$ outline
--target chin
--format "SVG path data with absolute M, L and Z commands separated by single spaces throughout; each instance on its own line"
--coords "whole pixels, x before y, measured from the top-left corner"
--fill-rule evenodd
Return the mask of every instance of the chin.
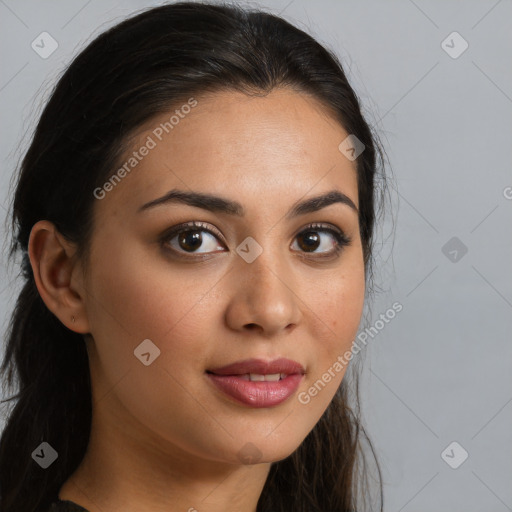
M 280 440 L 271 441 L 270 442 L 264 438 L 260 441 L 254 442 L 249 441 L 243 444 L 239 450 L 235 452 L 235 458 L 237 463 L 245 465 L 251 465 L 265 463 L 274 463 L 285 459 L 295 452 L 300 445 L 300 443 L 291 445 L 290 443 L 284 446 Z

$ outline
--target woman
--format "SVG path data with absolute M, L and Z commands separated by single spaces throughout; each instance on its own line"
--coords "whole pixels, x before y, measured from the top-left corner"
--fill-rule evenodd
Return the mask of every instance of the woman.
M 328 511 L 369 510 L 372 493 L 362 443 L 367 440 L 358 412 L 357 382 L 344 379 L 371 279 L 372 236 L 381 188 L 376 187 L 382 152 L 337 59 L 312 38 L 275 15 L 235 7 L 184 2 L 152 8 L 125 21 L 101 35 L 76 57 L 59 81 L 43 113 L 21 167 L 13 203 L 14 255 L 21 250 L 24 283 L 13 314 L 2 369 L 11 386 L 17 376 L 20 388 L 0 442 L 1 512 L 64 511 Z

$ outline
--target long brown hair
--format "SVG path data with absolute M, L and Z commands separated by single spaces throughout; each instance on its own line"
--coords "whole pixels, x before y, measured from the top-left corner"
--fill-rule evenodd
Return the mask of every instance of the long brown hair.
M 74 59 L 57 83 L 37 125 L 29 148 L 22 161 L 12 205 L 12 258 L 20 252 L 22 288 L 10 321 L 2 372 L 11 390 L 16 382 L 17 393 L 3 402 L 16 399 L 0 441 L 0 512 L 32 512 L 46 509 L 56 498 L 61 487 L 82 461 L 89 441 L 92 414 L 91 387 L 87 354 L 82 336 L 67 329 L 46 307 L 36 288 L 27 252 L 29 234 L 34 224 L 42 218 L 51 221 L 63 235 L 78 246 L 79 255 L 85 258 L 93 228 L 94 189 L 103 185 L 116 167 L 121 151 L 131 134 L 146 121 L 192 95 L 228 89 L 251 94 L 264 94 L 281 85 L 315 96 L 333 113 L 347 132 L 356 136 L 366 148 L 357 160 L 360 229 L 368 291 L 372 280 L 372 238 L 382 190 L 383 152 L 376 136 L 362 115 L 360 104 L 336 56 L 304 32 L 275 15 L 231 5 L 181 2 L 152 8 L 126 20 L 98 36 Z M 258 512 L 320 512 L 369 510 L 370 486 L 364 444 L 377 469 L 377 508 L 382 511 L 382 489 L 379 466 L 360 417 L 357 376 L 347 374 L 325 413 L 297 450 L 286 459 L 273 463 L 257 507 Z M 32 451 L 45 440 L 58 452 L 58 461 L 43 471 L 32 459 Z

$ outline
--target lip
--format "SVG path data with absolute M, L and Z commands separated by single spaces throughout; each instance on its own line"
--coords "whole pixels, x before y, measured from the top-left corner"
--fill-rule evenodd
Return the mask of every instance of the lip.
M 206 375 L 215 387 L 239 403 L 255 408 L 263 408 L 277 406 L 292 396 L 296 391 L 303 379 L 305 371 L 302 365 L 289 359 L 281 358 L 269 362 L 259 359 L 250 359 L 233 363 L 223 367 L 207 370 Z M 280 373 L 287 375 L 279 381 L 250 381 L 243 377 L 250 373 L 266 375 Z
M 297 374 L 304 374 L 305 370 L 302 365 L 295 361 L 284 358 L 279 358 L 269 362 L 259 359 L 249 359 L 240 361 L 221 367 L 208 370 L 207 372 L 217 375 L 242 375 L 250 373 L 267 375 L 268 374 L 284 373 L 288 375 Z

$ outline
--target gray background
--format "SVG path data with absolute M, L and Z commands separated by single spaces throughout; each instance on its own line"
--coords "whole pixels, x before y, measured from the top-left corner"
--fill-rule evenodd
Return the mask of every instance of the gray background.
M 276 0 L 249 4 L 265 7 L 308 31 L 340 56 L 350 79 L 362 101 L 368 120 L 381 135 L 395 176 L 394 209 L 395 239 L 389 239 L 391 219 L 385 221 L 378 249 L 378 282 L 384 289 L 372 306 L 371 324 L 397 300 L 404 309 L 368 343 L 364 361 L 362 400 L 365 421 L 383 467 L 386 511 L 487 512 L 512 510 L 512 342 L 512 302 L 510 214 L 512 209 L 511 138 L 512 126 L 511 1 L 343 1 Z M 25 147 L 50 86 L 75 53 L 96 35 L 138 9 L 157 4 L 145 1 L 28 1 L 0 0 L 1 73 L 0 77 L 1 137 L 0 215 L 5 218 L 9 203 L 8 185 L 17 162 Z M 17 292 L 13 270 L 6 266 L 4 243 L 0 272 L 0 318 L 4 330 Z M 57 51 L 44 60 L 30 46 L 42 31 L 48 31 L 58 43 Z M 459 57 L 453 59 L 441 45 L 454 30 L 470 45 Z M 444 45 L 452 54 L 461 52 L 463 41 L 451 36 Z M 463 448 L 470 454 L 466 461 L 454 470 L 444 461 L 459 462 Z M 459 444 L 444 458 L 440 455 L 453 440 Z M 443 247 L 454 236 L 454 246 Z

